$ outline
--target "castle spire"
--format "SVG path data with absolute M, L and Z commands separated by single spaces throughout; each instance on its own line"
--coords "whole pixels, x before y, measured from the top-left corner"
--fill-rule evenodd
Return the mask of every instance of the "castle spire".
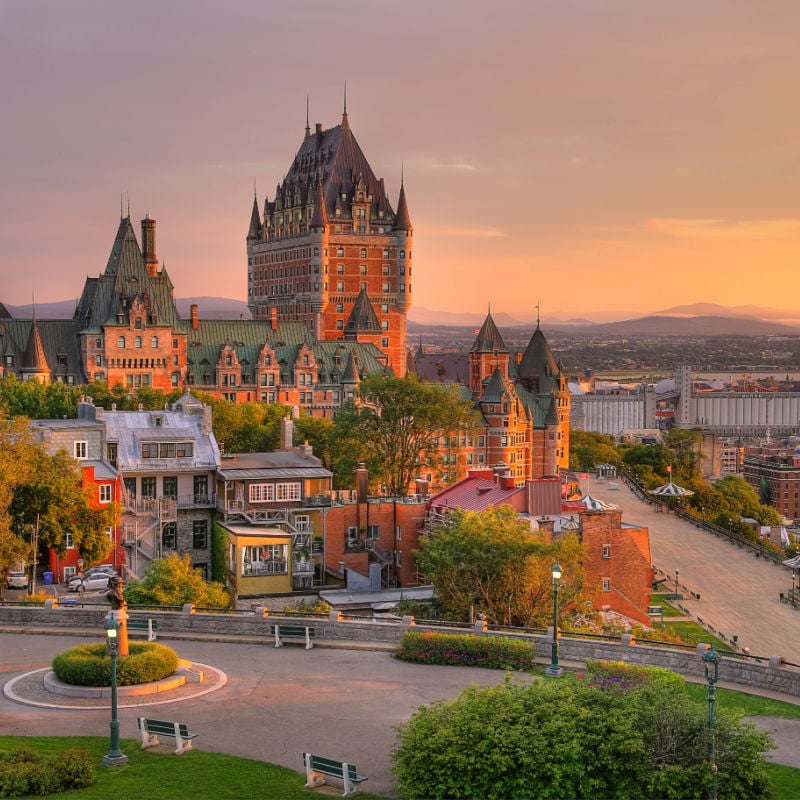
M 347 109 L 347 91 L 346 82 L 345 80 L 344 89 L 344 100 L 342 122 L 342 130 L 349 132 L 350 130 Z
M 306 101 L 306 119 L 305 136 L 306 138 L 310 136 L 309 111 L 309 97 L 307 94 Z

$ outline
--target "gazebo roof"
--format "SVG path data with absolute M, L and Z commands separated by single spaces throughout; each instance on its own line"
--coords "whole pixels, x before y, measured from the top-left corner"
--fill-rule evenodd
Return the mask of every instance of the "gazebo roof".
M 685 497 L 693 495 L 693 491 L 679 486 L 673 483 L 671 480 L 666 484 L 649 491 L 649 494 L 662 497 Z

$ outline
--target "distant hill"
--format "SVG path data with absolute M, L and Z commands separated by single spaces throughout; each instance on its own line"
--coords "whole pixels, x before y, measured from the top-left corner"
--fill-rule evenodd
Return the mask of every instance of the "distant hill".
M 788 335 L 800 335 L 800 327 L 751 317 L 719 316 L 671 316 L 663 315 L 595 325 L 581 330 L 586 333 L 597 335 L 608 334 L 626 336 L 759 336 L 783 334 Z

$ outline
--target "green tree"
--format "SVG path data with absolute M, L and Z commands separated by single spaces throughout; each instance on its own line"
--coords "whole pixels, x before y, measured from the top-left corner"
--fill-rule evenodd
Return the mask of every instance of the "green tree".
M 620 464 L 621 457 L 612 437 L 596 432 L 577 430 L 570 430 L 570 469 L 583 472 L 591 470 L 596 466 L 603 463 Z
M 368 452 L 372 478 L 385 484 L 389 494 L 405 495 L 414 477 L 418 475 L 421 468 L 437 471 L 442 462 L 438 444 L 439 436 L 473 429 L 477 422 L 472 402 L 463 398 L 456 388 L 420 381 L 413 373 L 401 378 L 376 374 L 363 379 L 359 387 L 359 396 L 363 405 L 357 417 L 356 433 L 362 444 L 361 453 Z
M 421 548 L 416 554 L 418 567 L 427 580 L 434 584 L 437 603 L 445 618 L 461 621 L 469 620 L 470 612 L 485 614 L 490 623 L 531 627 L 546 623 L 552 614 L 552 566 L 556 561 L 561 565 L 563 576 L 559 599 L 562 607 L 574 605 L 584 578 L 580 560 L 584 551 L 575 536 L 569 536 L 554 543 L 547 543 L 542 533 L 531 533 L 528 521 L 518 519 L 516 511 L 509 506 L 500 506 L 480 513 L 460 511 L 453 513 L 449 522 L 436 528 L 429 538 L 421 540 Z
M 222 608 L 230 605 L 230 595 L 221 583 L 209 583 L 205 581 L 200 571 L 192 568 L 189 554 L 180 555 L 173 553 L 165 558 L 154 561 L 145 571 L 145 578 L 131 580 L 124 586 L 124 595 L 127 602 L 134 604 L 176 606 L 192 603 L 199 607 L 214 608 Z
M 279 446 L 280 436 L 280 421 L 290 412 L 287 407 L 279 404 L 271 405 L 260 403 L 235 403 L 228 401 L 209 399 L 212 410 L 212 427 L 216 440 L 227 453 L 239 453 L 266 452 L 274 450 Z
M 420 708 L 408 723 L 400 726 L 392 761 L 401 791 L 406 798 L 468 798 L 546 800 L 553 798 L 708 798 L 712 775 L 706 757 L 707 731 L 705 709 L 688 696 L 679 677 L 649 681 L 637 686 L 620 680 L 598 685 L 567 676 L 557 681 L 513 682 L 509 679 L 499 687 L 471 687 L 458 697 Z M 769 792 L 764 753 L 771 743 L 768 736 L 721 709 L 717 711 L 716 742 L 720 798 L 766 798 Z
M 674 480 L 689 481 L 700 477 L 702 456 L 699 450 L 701 429 L 690 429 L 672 428 L 665 435 L 665 445 L 672 453 L 671 463 L 673 467 L 673 476 Z

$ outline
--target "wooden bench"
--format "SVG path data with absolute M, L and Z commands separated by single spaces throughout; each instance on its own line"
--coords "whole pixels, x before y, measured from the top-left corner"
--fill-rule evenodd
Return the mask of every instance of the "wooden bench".
M 305 642 L 305 649 L 311 649 L 313 646 L 310 639 L 316 638 L 315 630 L 313 627 L 300 625 L 274 625 L 272 631 L 275 638 L 275 647 L 279 647 L 283 646 L 283 639 L 303 639 Z
M 147 632 L 147 641 L 156 641 L 157 620 L 149 619 L 133 619 L 129 618 L 127 621 L 127 627 L 129 632 Z
M 138 721 L 142 741 L 141 750 L 160 745 L 159 736 L 174 737 L 176 744 L 175 754 L 180 754 L 192 750 L 192 741 L 198 734 L 188 732 L 188 726 L 184 723 L 162 721 L 139 716 Z
M 356 767 L 352 764 L 308 753 L 303 754 L 307 778 L 306 788 L 316 788 L 326 783 L 325 776 L 337 778 L 343 782 L 343 797 L 347 797 L 355 793 L 360 782 L 367 780 L 366 776 L 358 775 Z

